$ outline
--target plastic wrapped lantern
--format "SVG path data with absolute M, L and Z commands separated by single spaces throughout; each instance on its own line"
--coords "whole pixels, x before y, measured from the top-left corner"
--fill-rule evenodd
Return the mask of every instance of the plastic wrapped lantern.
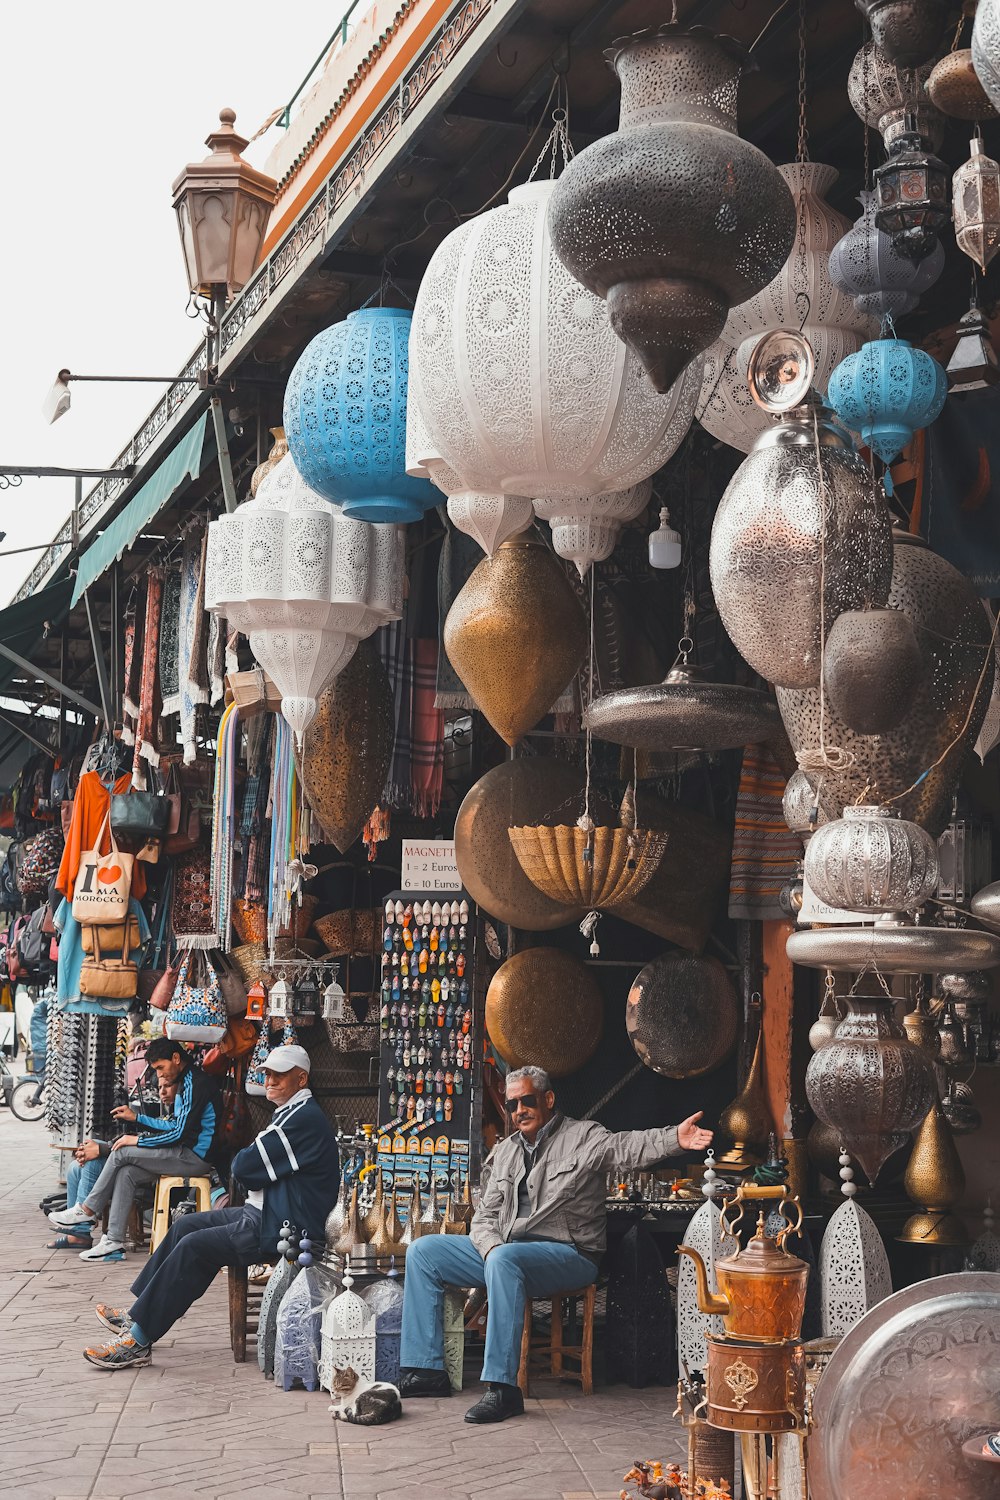
M 358 642 L 380 626 L 402 616 L 403 544 L 398 527 L 354 521 L 315 494 L 300 474 L 289 455 L 262 481 L 255 497 L 210 524 L 206 574 L 206 609 L 225 615 L 231 626 L 247 634 L 254 655 L 282 693 L 282 712 L 299 740 L 315 715 L 320 694 L 352 657 Z
M 930 255 L 915 263 L 897 249 L 890 236 L 879 229 L 876 218 L 877 205 L 875 192 L 862 190 L 859 196 L 863 212 L 854 225 L 832 248 L 829 259 L 829 274 L 832 282 L 854 298 L 859 311 L 880 319 L 889 316 L 897 318 L 915 310 L 921 295 L 939 279 L 945 263 L 945 251 L 939 240 Z
M 920 136 L 936 150 L 942 143 L 946 123 L 943 115 L 928 97 L 925 86 L 933 67 L 931 62 L 917 69 L 902 68 L 889 61 L 873 42 L 868 42 L 856 54 L 848 76 L 848 98 L 856 114 L 868 126 L 879 131 L 887 150 L 895 138 L 904 130 L 907 113 L 913 113 Z
M 889 149 L 889 159 L 875 170 L 877 202 L 876 222 L 883 231 L 889 234 L 900 253 L 917 262 L 932 254 L 940 234 L 948 225 L 950 218 L 948 169 L 940 159 L 925 149 L 916 128 L 913 116 L 908 114 L 904 131 L 893 141 Z
M 947 376 L 942 366 L 924 351 L 915 349 L 905 340 L 887 339 L 867 343 L 859 353 L 848 356 L 832 374 L 828 387 L 828 403 L 843 424 L 856 433 L 886 463 L 890 463 L 912 438 L 914 432 L 929 425 L 941 414 L 947 395 Z
M 984 153 L 980 139 L 974 137 L 970 143 L 970 158 L 955 171 L 953 178 L 953 211 L 956 241 L 960 249 L 984 271 L 1000 247 L 1000 164 Z
M 290 454 L 307 483 L 324 499 L 343 506 L 346 517 L 370 522 L 411 523 L 438 502 L 435 490 L 426 479 L 410 477 L 406 470 L 406 423 L 410 311 L 392 308 L 360 309 L 313 338 L 294 366 L 285 393 L 284 424 Z
M 615 338 L 604 302 L 575 280 L 554 254 L 545 215 L 557 183 L 536 180 L 512 190 L 507 201 L 448 234 L 431 258 L 416 300 L 410 348 L 414 397 L 426 428 L 428 473 L 438 461 L 479 495 L 532 496 L 539 514 L 554 515 L 571 531 L 577 522 L 584 532 L 598 513 L 615 534 L 626 513 L 611 496 L 640 484 L 672 457 L 689 428 L 701 380 L 701 361 L 686 369 L 663 395 L 653 389 L 638 359 Z M 475 536 L 471 523 L 455 514 L 454 521 Z M 573 548 L 580 537 L 565 533 L 565 542 Z M 564 538 L 553 536 L 558 551 Z

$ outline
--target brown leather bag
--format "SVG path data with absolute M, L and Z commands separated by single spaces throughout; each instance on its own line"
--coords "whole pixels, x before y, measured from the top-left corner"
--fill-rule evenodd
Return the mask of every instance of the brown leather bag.
M 81 926 L 81 937 L 83 950 L 86 955 L 100 957 L 104 951 L 115 952 L 123 947 L 123 923 L 99 924 L 87 924 Z M 127 952 L 139 947 L 141 942 L 139 924 L 136 916 L 130 915 L 128 921 Z
M 145 970 L 140 972 L 150 975 L 159 973 L 155 983 L 151 988 L 147 1002 L 151 1008 L 166 1011 L 173 997 L 179 975 L 183 954 L 179 952 L 163 971 Z
M 230 1017 L 245 1017 L 247 1002 L 247 986 L 230 956 L 215 949 L 210 955 L 226 1005 L 227 1013 Z
M 167 799 L 170 805 L 163 845 L 165 853 L 171 856 L 186 852 L 197 846 L 200 839 L 201 829 L 200 817 L 195 800 L 189 793 L 189 788 L 200 789 L 210 768 L 207 763 L 197 762 L 192 766 L 181 769 L 175 763 L 171 765 L 165 785 Z
M 81 995 L 101 999 L 134 999 L 137 992 L 138 968 L 129 958 L 128 933 L 130 923 L 122 923 L 121 928 L 121 946 L 120 957 L 111 958 L 99 957 L 84 958 L 79 981 Z

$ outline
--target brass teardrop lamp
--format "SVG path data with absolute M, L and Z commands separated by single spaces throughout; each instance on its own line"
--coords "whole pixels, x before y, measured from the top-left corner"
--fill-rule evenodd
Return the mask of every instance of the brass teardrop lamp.
M 965 1175 L 952 1134 L 939 1102 L 935 1101 L 915 1137 L 913 1149 L 904 1178 L 905 1191 L 920 1210 L 908 1218 L 897 1238 L 900 1242 L 937 1247 L 960 1247 L 969 1244 L 970 1237 L 964 1223 L 953 1211 L 962 1198 L 965 1188 Z
M 731 1142 L 731 1146 L 718 1160 L 717 1165 L 733 1170 L 749 1169 L 760 1165 L 763 1160 L 762 1150 L 774 1128 L 770 1115 L 764 1090 L 763 1071 L 763 1029 L 761 1025 L 749 1073 L 741 1091 L 719 1116 L 717 1131 L 720 1140 Z

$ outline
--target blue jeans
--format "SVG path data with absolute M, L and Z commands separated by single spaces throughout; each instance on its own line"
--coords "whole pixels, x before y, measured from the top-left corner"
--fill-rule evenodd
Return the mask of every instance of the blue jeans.
M 104 1164 L 102 1159 L 99 1157 L 82 1165 L 73 1160 L 67 1170 L 66 1178 L 67 1198 L 67 1207 L 74 1207 L 86 1198 L 96 1183 Z
M 516 1385 L 526 1297 L 543 1297 L 592 1284 L 597 1278 L 597 1265 L 570 1245 L 554 1242 L 513 1242 L 495 1247 L 484 1260 L 467 1235 L 428 1235 L 411 1244 L 406 1254 L 401 1349 L 402 1366 L 443 1370 L 443 1300 L 446 1287 L 486 1287 L 489 1306 L 482 1380 Z

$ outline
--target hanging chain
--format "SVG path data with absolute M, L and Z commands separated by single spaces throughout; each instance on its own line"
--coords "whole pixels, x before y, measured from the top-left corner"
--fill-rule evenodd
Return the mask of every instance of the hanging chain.
M 871 129 L 867 119 L 867 109 L 869 97 L 869 75 L 871 55 L 866 49 L 864 53 L 863 72 L 863 92 L 862 96 L 865 104 L 866 115 L 862 122 L 863 126 L 864 147 L 863 162 L 863 176 L 865 192 L 870 192 L 872 188 L 870 135 Z
M 549 174 L 551 179 L 555 179 L 560 171 L 559 162 L 561 156 L 563 170 L 575 153 L 569 134 L 569 107 L 568 90 L 564 78 L 560 77 L 558 81 L 557 104 L 551 115 L 553 124 L 529 175 L 529 181 L 533 181 L 541 169 L 546 156 L 550 156 Z
M 806 187 L 800 176 L 795 189 L 797 204 L 798 231 L 795 263 L 792 269 L 792 281 L 799 332 L 806 326 L 811 310 L 811 300 L 808 292 L 809 278 L 809 263 L 807 257 Z M 809 162 L 806 77 L 806 0 L 799 0 L 798 53 L 798 135 L 796 161 L 800 167 Z
M 799 0 L 798 51 L 798 104 L 799 108 L 798 127 L 797 161 L 801 163 L 809 161 L 807 110 L 806 71 L 806 0 Z

